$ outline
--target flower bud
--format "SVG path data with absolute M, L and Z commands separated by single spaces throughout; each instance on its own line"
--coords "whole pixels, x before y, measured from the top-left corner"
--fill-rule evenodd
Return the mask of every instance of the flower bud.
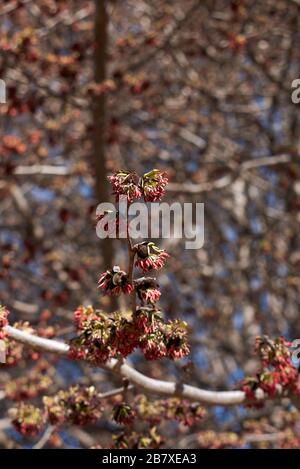
M 115 296 L 119 296 L 122 292 L 125 294 L 130 294 L 133 290 L 133 286 L 129 283 L 127 275 L 124 271 L 120 270 L 119 266 L 114 266 L 112 270 L 109 270 L 101 274 L 98 282 L 98 286 L 102 289 L 103 293 L 108 295 Z
M 145 272 L 152 270 L 152 269 L 157 270 L 161 269 L 164 265 L 165 261 L 169 256 L 166 251 L 157 247 L 153 242 L 143 242 L 134 246 L 135 251 L 137 255 L 137 259 L 135 265 L 141 268 Z

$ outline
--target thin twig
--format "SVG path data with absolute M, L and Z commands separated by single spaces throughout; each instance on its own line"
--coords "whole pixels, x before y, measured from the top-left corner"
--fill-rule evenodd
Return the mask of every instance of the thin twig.
M 130 296 L 132 313 L 134 314 L 136 311 L 136 291 L 134 286 L 133 277 L 133 273 L 135 256 L 135 252 L 133 248 L 132 243 L 130 236 L 129 229 L 129 224 L 128 219 L 129 213 L 129 206 L 127 209 L 127 236 L 128 258 L 128 271 L 127 273 L 129 282 L 133 287 L 134 288 Z
M 124 386 L 116 389 L 111 390 L 101 394 L 100 397 L 103 399 L 109 398 L 123 393 L 127 391 L 127 390 L 131 390 L 135 387 L 132 385 L 130 385 L 125 388 Z
M 33 449 L 42 449 L 46 444 L 54 431 L 55 431 L 56 427 L 51 425 L 49 426 L 48 426 L 41 438 L 33 447 Z

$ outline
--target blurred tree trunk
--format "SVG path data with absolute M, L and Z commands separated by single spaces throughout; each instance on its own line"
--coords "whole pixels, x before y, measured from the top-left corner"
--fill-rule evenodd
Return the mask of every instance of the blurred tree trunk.
M 107 180 L 106 158 L 105 149 L 107 108 L 106 105 L 106 96 L 103 92 L 102 94 L 93 96 L 93 112 L 94 134 L 94 156 L 95 188 L 94 190 L 97 203 L 109 202 L 111 189 Z M 96 83 L 102 83 L 106 78 L 107 55 L 108 35 L 108 25 L 107 0 L 95 0 L 95 42 L 94 65 L 94 78 Z M 101 242 L 101 250 L 104 270 L 110 268 L 114 265 L 114 254 L 113 239 L 108 238 Z M 117 302 L 115 298 L 111 298 L 109 310 L 117 310 Z
M 98 203 L 109 201 L 111 191 L 107 179 L 105 147 L 106 123 L 106 114 L 107 114 L 105 93 L 93 97 L 93 111 L 94 133 L 94 159 L 95 181 L 95 195 Z M 108 37 L 108 25 L 107 0 L 95 0 L 95 35 L 94 78 L 96 83 L 102 83 L 106 78 L 107 51 Z M 113 239 L 107 239 L 102 244 L 102 255 L 105 269 L 113 266 Z

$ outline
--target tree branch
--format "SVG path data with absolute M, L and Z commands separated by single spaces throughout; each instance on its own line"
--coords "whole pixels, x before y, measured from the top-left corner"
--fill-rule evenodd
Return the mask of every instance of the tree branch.
M 196 194 L 216 189 L 221 189 L 230 185 L 231 185 L 234 180 L 243 173 L 256 168 L 267 166 L 273 166 L 279 164 L 284 164 L 290 162 L 292 158 L 290 154 L 281 154 L 283 155 L 278 155 L 259 158 L 242 162 L 239 167 L 237 167 L 235 171 L 220 178 L 214 181 L 210 181 L 198 184 L 184 183 L 169 183 L 165 190 L 171 192 L 196 193 Z
M 103 365 L 103 369 L 109 370 L 115 372 L 128 379 L 131 383 L 147 392 L 158 394 L 164 396 L 176 396 L 210 405 L 221 405 L 225 406 L 242 404 L 245 400 L 245 394 L 240 391 L 226 391 L 222 392 L 216 391 L 209 391 L 185 384 L 179 386 L 174 382 L 169 382 L 151 378 L 146 376 L 134 369 L 125 362 L 121 364 L 116 360 L 112 359 Z M 51 340 L 39 337 L 7 325 L 5 329 L 10 338 L 29 346 L 60 355 L 67 355 L 70 347 L 65 343 L 55 340 Z
M 17 166 L 14 172 L 15 175 L 25 176 L 30 175 L 36 175 L 57 176 L 67 176 L 74 175 L 71 170 L 65 166 L 51 165 L 41 165 L 37 164 L 29 166 L 21 165 Z

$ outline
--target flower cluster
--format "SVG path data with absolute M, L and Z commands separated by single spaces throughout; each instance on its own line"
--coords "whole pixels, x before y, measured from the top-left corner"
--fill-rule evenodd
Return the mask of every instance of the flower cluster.
M 61 390 L 54 396 L 49 397 L 45 396 L 43 400 L 47 416 L 51 424 L 56 425 L 60 425 L 64 423 L 68 423 L 81 426 L 96 422 L 101 417 L 103 410 L 101 403 L 101 399 L 100 395 L 93 386 L 87 387 L 82 387 L 78 386 L 73 386 L 66 390 Z
M 126 196 L 129 203 L 133 202 L 133 200 L 138 199 L 143 196 L 146 202 L 150 202 L 159 201 L 165 192 L 165 187 L 168 183 L 168 178 L 166 173 L 157 169 L 154 169 L 149 172 L 144 174 L 141 178 L 134 172 L 120 170 L 116 172 L 111 176 L 108 177 L 109 182 L 113 185 L 113 192 L 116 196 L 117 202 L 121 196 Z
M 276 448 L 289 449 L 298 449 L 300 444 L 299 423 L 299 411 L 277 407 L 269 417 L 266 416 L 259 419 L 254 419 L 243 421 L 243 431 L 247 434 L 254 434 L 258 436 L 268 434 L 270 431 L 270 426 L 277 436 L 278 434 L 278 439 L 268 441 L 263 438 L 260 441 L 259 437 L 255 442 L 255 448 L 264 449 L 274 448 L 274 442 Z
M 199 448 L 208 449 L 222 449 L 237 448 L 243 445 L 243 441 L 236 433 L 230 432 L 221 432 L 217 433 L 211 430 L 210 430 L 200 432 L 196 435 L 196 439 L 199 446 Z
M 102 364 L 116 355 L 115 340 L 113 339 L 114 333 L 114 325 L 112 319 L 100 312 L 94 311 L 90 305 L 88 308 L 81 307 L 76 310 L 74 314 L 75 321 L 79 330 L 79 335 L 75 338 L 71 340 L 69 356 L 73 359 L 84 359 L 95 365 Z
M 171 398 L 167 400 L 162 399 L 151 401 L 144 395 L 140 395 L 136 397 L 135 404 L 138 417 L 151 423 L 152 424 L 158 424 L 163 419 L 174 420 L 186 426 L 190 426 L 195 423 L 203 419 L 206 414 L 205 410 L 198 404 L 176 398 Z
M 167 354 L 169 358 L 173 359 L 179 359 L 189 354 L 190 352 L 189 346 L 187 342 L 187 323 L 183 321 L 179 320 L 170 321 L 165 327 L 164 332 L 164 336 L 167 349 Z
M 137 258 L 136 263 L 135 261 L 135 266 L 141 268 L 144 273 L 153 270 L 157 270 L 161 269 L 164 265 L 166 260 L 170 255 L 164 250 L 159 248 L 152 242 L 143 242 L 134 246 L 134 250 L 136 254 Z
M 152 306 L 140 306 L 142 307 L 137 307 L 133 319 L 134 328 L 142 334 L 148 334 L 155 333 L 162 325 L 162 319 L 161 312 Z
M 156 279 L 147 277 L 141 277 L 143 278 L 136 279 L 134 282 L 135 289 L 138 296 L 143 305 L 145 303 L 152 304 L 156 303 L 159 299 L 161 295 L 161 294 L 158 288 L 159 286 L 157 282 L 156 283 Z
M 34 398 L 45 391 L 51 386 L 52 382 L 51 377 L 44 372 L 48 369 L 46 362 L 41 362 L 34 368 L 31 371 L 28 375 L 21 376 L 13 380 L 7 382 L 4 389 L 6 397 L 7 398 L 14 401 L 17 401 Z
M 10 409 L 10 414 L 12 421 L 12 423 L 16 430 L 24 436 L 35 437 L 42 429 L 44 425 L 45 421 L 44 416 L 41 410 L 33 405 L 29 404 L 20 403 L 17 408 Z
M 96 390 L 93 386 L 87 387 L 82 387 L 77 385 L 65 390 L 60 390 L 56 395 L 43 397 L 44 408 L 40 409 L 30 404 L 21 403 L 15 408 L 10 409 L 9 413 L 15 428 L 18 432 L 25 436 L 36 436 L 44 426 L 47 420 L 53 425 L 57 425 L 67 424 L 83 426 L 89 424 L 95 423 L 101 416 L 103 411 L 101 395 Z
M 146 432 L 142 433 L 140 432 L 138 433 L 134 431 L 130 433 L 126 432 L 121 433 L 113 436 L 113 449 L 156 449 L 160 447 L 164 442 L 162 438 L 157 432 L 156 427 L 152 427 Z
M 8 324 L 8 318 L 9 312 L 4 306 L 3 308 L 0 304 L 0 340 L 5 338 L 6 336 L 5 330 L 4 329 Z
M 189 354 L 189 347 L 187 341 L 187 323 L 177 320 L 164 323 L 159 310 L 152 307 L 137 307 L 135 313 L 126 317 L 119 313 L 115 313 L 110 316 L 94 309 L 90 306 L 77 308 L 74 315 L 79 335 L 71 340 L 71 345 L 69 355 L 71 359 L 85 359 L 94 365 L 103 364 L 109 359 L 120 355 L 125 358 L 137 347 L 141 349 L 146 359 L 153 360 L 165 357 L 177 359 Z
M 142 193 L 139 187 L 139 176 L 135 172 L 125 171 L 121 171 L 114 172 L 114 175 L 108 177 L 109 182 L 111 183 L 113 188 L 113 192 L 116 196 L 116 200 L 118 201 L 120 196 L 126 196 L 129 203 L 133 202 L 132 201 L 141 197 Z
M 166 400 L 165 405 L 166 410 L 165 415 L 167 419 L 173 419 L 181 423 L 186 426 L 190 426 L 199 421 L 202 420 L 206 413 L 204 409 L 199 404 L 191 403 L 185 400 L 181 401 L 182 400 L 175 398 L 171 398 L 173 399 Z
M 128 280 L 127 274 L 121 270 L 119 266 L 114 266 L 112 270 L 108 270 L 101 275 L 98 282 L 98 286 L 102 289 L 103 293 L 108 295 L 117 296 L 123 292 L 125 294 L 131 294 L 133 290 L 133 286 L 131 284 Z
M 134 420 L 136 416 L 136 411 L 129 405 L 125 403 L 121 403 L 121 404 L 114 407 L 113 410 L 113 418 L 117 423 L 127 425 L 131 425 Z
M 98 315 L 97 313 L 91 305 L 90 305 L 86 307 L 84 306 L 79 306 L 75 311 L 73 317 L 74 315 L 74 320 L 78 331 L 84 330 L 84 329 L 89 321 L 96 320 L 98 319 Z
M 257 337 L 256 341 L 255 350 L 261 362 L 261 370 L 257 375 L 244 378 L 240 384 L 240 389 L 245 392 L 247 399 L 251 401 L 249 405 L 260 405 L 263 400 L 268 397 L 272 397 L 276 395 L 300 394 L 300 386 L 297 369 L 292 365 L 291 358 L 291 354 L 289 348 L 291 344 L 281 337 L 271 340 L 266 336 L 261 337 Z
M 154 169 L 149 172 L 144 174 L 141 181 L 141 185 L 145 202 L 154 202 L 159 201 L 165 192 L 165 187 L 168 183 L 168 178 L 166 173 L 158 170 L 159 169 Z
M 157 331 L 144 335 L 141 341 L 141 345 L 140 346 L 142 351 L 145 358 L 150 361 L 154 360 L 158 360 L 168 356 L 168 353 L 163 332 L 159 328 Z

